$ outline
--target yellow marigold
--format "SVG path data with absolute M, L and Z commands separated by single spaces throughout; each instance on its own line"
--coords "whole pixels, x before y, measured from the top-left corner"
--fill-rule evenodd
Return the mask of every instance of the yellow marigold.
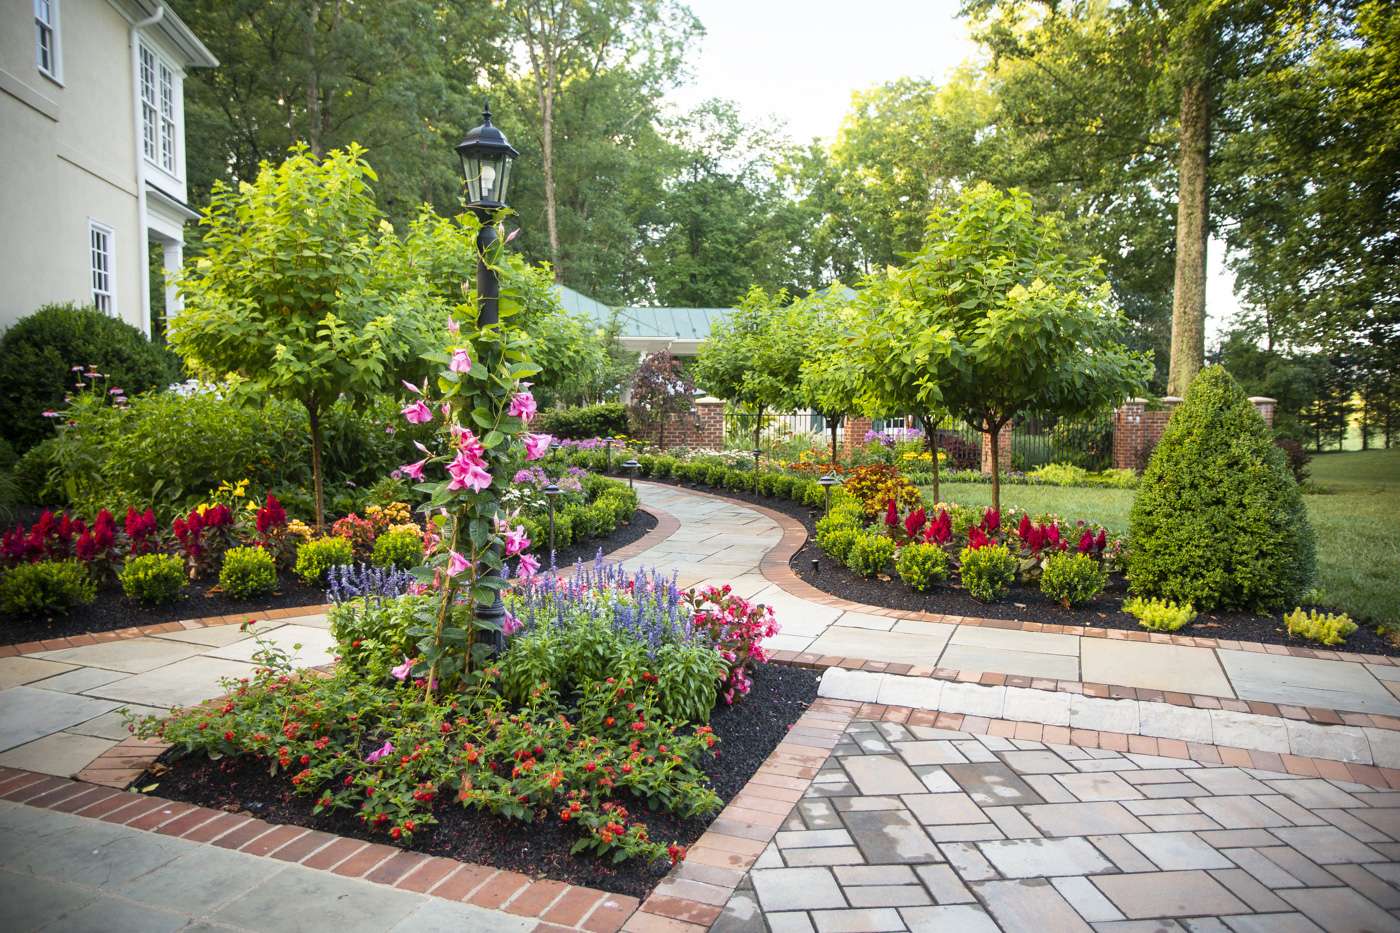
M 313 529 L 300 519 L 293 519 L 288 522 L 287 529 L 290 534 L 308 541 L 313 536 Z
M 422 538 L 423 530 L 418 524 L 411 522 L 405 522 L 405 523 L 390 525 L 389 532 L 411 532 L 416 536 Z

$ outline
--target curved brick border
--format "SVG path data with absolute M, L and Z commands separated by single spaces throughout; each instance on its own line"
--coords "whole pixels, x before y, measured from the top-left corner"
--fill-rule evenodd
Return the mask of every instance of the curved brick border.
M 247 815 L 214 810 L 90 783 L 0 767 L 0 799 L 101 820 L 329 872 L 540 920 L 535 931 L 582 930 L 605 933 L 620 930 L 639 906 L 636 898 L 550 880 L 535 880 L 518 873 L 361 841 L 292 825 L 271 824 Z M 153 758 L 159 748 L 143 742 L 140 754 Z M 138 750 L 124 743 L 135 759 Z
M 683 489 L 688 493 L 746 507 L 774 521 L 782 531 L 782 540 L 768 551 L 759 565 L 763 577 L 789 594 L 813 603 L 852 612 L 917 621 L 1214 649 L 1225 649 L 1317 659 L 1400 666 L 1400 657 L 1374 655 L 1200 637 L 968 617 L 892 609 L 853 602 L 822 592 L 801 579 L 791 569 L 789 561 L 808 539 L 802 523 L 780 511 L 738 499 L 671 484 L 659 484 Z M 779 650 L 773 653 L 774 660 L 820 670 L 831 667 L 925 677 L 995 686 L 1001 685 L 1082 694 L 1087 696 L 1163 703 L 1199 709 L 1216 709 L 1306 721 L 1324 725 L 1342 725 L 1400 731 L 1400 718 L 1312 706 L 1305 707 L 1107 684 L 1039 678 L 995 672 L 973 672 Z

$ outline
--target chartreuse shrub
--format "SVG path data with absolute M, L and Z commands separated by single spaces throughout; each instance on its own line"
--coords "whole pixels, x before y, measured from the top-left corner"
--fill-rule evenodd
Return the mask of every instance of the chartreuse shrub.
M 1320 613 L 1315 610 L 1305 612 L 1300 606 L 1284 616 L 1284 620 L 1289 634 L 1326 645 L 1333 646 L 1342 644 L 1358 627 L 1346 613 L 1336 614 Z
M 298 546 L 294 571 L 306 584 L 314 585 L 323 581 L 327 572 L 334 566 L 351 563 L 353 559 L 353 547 L 349 539 L 337 536 L 324 536 L 307 541 Z
M 900 549 L 895 562 L 895 567 L 900 579 L 916 591 L 925 592 L 935 584 L 947 579 L 949 571 L 949 559 L 947 553 L 938 545 L 920 542 L 913 542 Z
M 961 581 L 964 587 L 972 597 L 984 602 L 993 602 L 1004 596 L 1014 581 L 1019 561 L 1005 545 L 988 545 L 978 548 L 965 547 L 959 555 Z
M 225 552 L 219 578 L 220 589 L 232 598 L 245 599 L 272 593 L 277 586 L 277 576 L 274 558 L 267 550 L 257 547 L 234 547 Z
M 1136 617 L 1140 626 L 1153 631 L 1166 632 L 1175 632 L 1195 619 L 1196 613 L 1190 603 L 1180 605 L 1170 600 L 1135 597 L 1124 602 L 1123 607 L 1124 611 Z
M 660 711 L 655 686 L 635 680 L 586 684 L 575 705 L 565 706 L 551 685 L 537 684 L 520 707 L 502 697 L 490 672 L 471 672 L 461 690 L 427 691 L 414 676 L 371 678 L 343 663 L 327 678 L 294 678 L 288 655 L 265 645 L 256 657 L 260 666 L 248 682 L 226 679 L 227 702 L 174 711 L 167 719 L 149 717 L 135 723 L 138 736 L 171 742 L 174 754 L 258 760 L 295 793 L 314 801 L 313 813 L 339 812 L 360 820 L 365 830 L 404 842 L 433 825 L 439 800 L 529 824 L 541 820 L 578 832 L 573 852 L 589 851 L 612 859 L 680 860 L 683 848 L 651 838 L 644 823 L 634 821 L 625 804 L 636 798 L 684 819 L 713 813 L 721 804 L 700 766 L 718 741 L 708 726 L 680 728 Z
M 844 564 L 845 564 L 856 541 L 864 533 L 860 528 L 848 526 L 829 531 L 824 540 L 819 540 L 819 546 L 834 558 Z
M 1234 379 L 1220 366 L 1202 369 L 1169 422 L 1149 462 L 1130 513 L 1130 542 L 1126 571 L 1133 593 L 1191 603 L 1198 608 L 1266 610 L 1297 602 L 1310 585 L 1315 569 L 1315 543 L 1299 490 L 1281 450 L 1274 445 L 1271 432 Z
M 896 547 L 894 541 L 882 533 L 874 532 L 861 532 L 856 538 L 851 547 L 845 563 L 854 573 L 867 578 L 876 576 L 885 570 L 893 557 Z
M 0 617 L 17 618 L 53 617 L 67 612 L 78 605 L 91 603 L 95 599 L 96 585 L 84 566 L 76 560 L 64 560 L 20 564 L 0 573 Z
M 399 569 L 408 569 L 417 566 L 423 562 L 423 549 L 421 535 L 410 529 L 388 531 L 379 535 L 375 540 L 369 563 L 379 567 L 391 567 Z M 532 537 L 532 541 L 538 540 Z
M 1087 554 L 1062 552 L 1057 552 L 1050 555 L 1044 562 L 1040 578 L 1041 593 L 1067 607 L 1088 602 L 1100 594 L 1107 584 L 1108 575 L 1101 562 Z
M 172 601 L 178 597 L 188 578 L 184 561 L 179 557 L 169 554 L 148 554 L 129 557 L 117 575 L 125 596 L 149 605 L 157 605 Z

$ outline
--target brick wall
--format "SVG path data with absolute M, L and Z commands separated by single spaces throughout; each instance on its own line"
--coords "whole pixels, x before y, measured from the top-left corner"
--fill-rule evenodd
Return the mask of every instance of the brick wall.
M 1169 396 L 1161 399 L 1161 410 L 1147 410 L 1145 399 L 1130 399 L 1114 412 L 1113 464 L 1115 468 L 1142 470 L 1163 433 L 1172 413 L 1181 402 L 1181 398 Z M 1267 424 L 1272 427 L 1277 400 L 1265 397 L 1251 397 L 1251 401 Z
M 724 421 L 725 401 L 707 396 L 696 401 L 694 413 L 669 416 L 664 433 L 665 447 L 676 447 L 721 449 L 724 442 Z M 654 444 L 661 438 L 660 425 L 653 425 L 637 432 L 636 436 Z
M 846 416 L 842 423 L 840 442 L 838 448 L 840 460 L 848 461 L 863 444 L 865 435 L 872 429 L 873 424 L 870 418 L 862 416 Z
M 1012 427 L 1009 423 L 1001 431 L 998 436 L 998 465 L 1003 472 L 1012 469 Z M 992 447 L 989 433 L 981 433 L 981 472 L 985 474 L 992 474 Z

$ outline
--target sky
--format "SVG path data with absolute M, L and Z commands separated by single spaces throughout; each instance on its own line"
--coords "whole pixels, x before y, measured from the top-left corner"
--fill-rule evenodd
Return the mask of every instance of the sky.
M 736 101 L 745 120 L 755 122 L 777 116 L 794 142 L 833 138 L 850 105 L 852 93 L 905 75 L 942 81 L 964 60 L 981 54 L 957 13 L 959 0 L 686 0 L 707 31 L 690 57 L 694 80 L 672 92 L 669 99 L 680 109 L 688 109 L 708 98 L 721 97 Z M 1239 307 L 1233 296 L 1233 278 L 1223 266 L 1223 244 L 1213 242 L 1209 251 L 1209 275 L 1207 291 L 1207 343 L 1212 345 Z

